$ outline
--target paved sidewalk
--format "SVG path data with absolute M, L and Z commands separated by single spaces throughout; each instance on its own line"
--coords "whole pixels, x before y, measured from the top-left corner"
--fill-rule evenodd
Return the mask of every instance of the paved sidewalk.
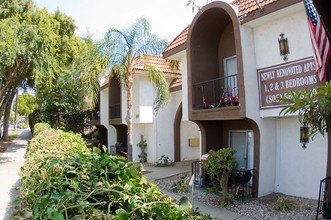
M 0 154 L 0 220 L 9 220 L 13 212 L 13 205 L 12 203 L 15 199 L 19 193 L 18 189 L 20 184 L 20 177 L 18 173 L 21 167 L 24 163 L 24 157 L 26 150 L 28 140 L 31 139 L 31 131 L 26 129 L 22 131 L 20 135 L 14 141 L 11 146 L 7 148 L 7 149 L 4 153 Z
M 192 162 L 188 161 L 189 162 L 182 162 L 178 163 L 177 162 L 175 166 L 164 167 L 146 166 L 145 165 L 143 170 L 145 174 L 144 174 L 146 178 L 150 180 L 154 180 L 162 178 L 171 177 L 171 176 L 183 173 L 191 172 L 192 168 L 191 166 Z M 197 201 L 194 201 L 190 203 L 192 203 L 194 208 L 198 207 L 199 212 L 203 214 L 208 214 L 213 217 L 219 218 L 223 220 L 252 220 L 251 218 L 227 210 L 219 207 L 215 207 L 209 206 Z M 178 200 L 180 196 L 179 196 L 174 193 L 172 193 L 167 191 L 163 193 L 165 193 L 169 196 Z

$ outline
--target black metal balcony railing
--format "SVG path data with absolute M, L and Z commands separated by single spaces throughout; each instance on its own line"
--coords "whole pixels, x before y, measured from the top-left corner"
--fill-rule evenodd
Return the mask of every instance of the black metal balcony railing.
M 109 106 L 109 118 L 112 119 L 116 119 L 121 117 L 121 112 L 120 103 L 118 104 L 114 104 Z
M 232 76 L 223 77 L 201 82 L 193 85 L 192 97 L 193 108 L 194 110 L 214 108 L 224 107 L 231 106 L 235 106 L 239 105 L 239 100 L 237 80 L 237 74 Z

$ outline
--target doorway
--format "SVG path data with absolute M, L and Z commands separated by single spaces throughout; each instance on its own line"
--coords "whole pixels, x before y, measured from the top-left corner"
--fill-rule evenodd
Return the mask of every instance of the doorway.
M 233 95 L 237 95 L 238 93 L 237 77 L 236 77 L 238 73 L 237 70 L 237 60 L 236 56 L 232 56 L 224 59 L 224 78 L 225 76 L 224 84 L 224 88 L 226 89 L 230 89 L 234 90 L 232 91 Z
M 229 141 L 230 147 L 234 148 L 236 151 L 234 155 L 235 158 L 237 163 L 235 169 L 244 169 L 248 170 L 254 168 L 253 158 L 254 154 L 254 146 L 253 131 L 229 131 Z

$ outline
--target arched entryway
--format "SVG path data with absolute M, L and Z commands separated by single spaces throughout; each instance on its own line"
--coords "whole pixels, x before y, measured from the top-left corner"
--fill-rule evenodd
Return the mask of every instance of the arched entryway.
M 247 169 L 254 169 L 254 173 L 252 185 L 252 195 L 257 198 L 258 192 L 258 187 L 260 156 L 260 132 L 256 122 L 250 119 L 246 118 L 245 119 L 233 120 L 222 120 L 198 121 L 196 122 L 199 126 L 201 130 L 202 146 L 202 153 L 208 153 L 209 150 L 217 150 L 221 148 L 232 147 L 236 149 L 236 153 L 235 156 L 237 160 L 238 169 L 242 168 Z
M 177 110 L 174 121 L 174 158 L 175 162 L 181 161 L 190 160 L 200 159 L 201 152 L 200 129 L 197 124 L 191 121 L 182 121 L 182 104 L 180 104 Z
M 108 146 L 108 133 L 107 128 L 103 125 L 96 125 L 96 127 L 98 131 L 98 136 L 99 144 L 101 145 Z
M 120 125 L 112 125 L 115 127 L 116 131 L 116 140 L 117 140 L 116 144 L 116 148 L 120 148 L 119 149 L 115 149 L 119 152 L 127 152 L 127 125 L 122 124 Z

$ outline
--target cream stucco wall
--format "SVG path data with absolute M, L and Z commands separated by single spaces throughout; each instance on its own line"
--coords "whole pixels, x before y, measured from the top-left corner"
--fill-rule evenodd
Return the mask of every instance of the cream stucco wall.
M 140 161 L 138 156 L 141 152 L 137 145 L 140 140 L 140 135 L 142 134 L 147 142 L 147 154 L 148 162 L 153 163 L 157 162 L 163 155 L 168 157 L 174 162 L 174 129 L 175 117 L 179 107 L 182 102 L 182 91 L 171 92 L 171 97 L 167 105 L 160 109 L 153 119 L 153 123 L 133 123 L 133 157 L 134 161 Z M 181 140 L 181 160 L 191 160 L 200 158 L 201 149 L 200 145 L 196 147 L 188 147 L 188 138 L 200 137 L 200 132 L 198 126 L 192 122 L 186 121 L 181 121 L 181 130 L 180 134 Z M 142 79 L 138 82 L 144 82 Z
M 327 155 L 327 144 L 324 138 L 320 134 L 316 136 L 307 144 L 307 148 L 303 150 L 302 145 L 299 141 L 299 127 L 300 125 L 297 117 L 286 118 L 276 119 L 277 146 L 277 150 L 276 154 L 278 158 L 276 168 L 276 178 L 275 191 L 284 193 L 290 195 L 311 198 L 318 199 L 319 185 L 321 179 L 325 178 Z
M 133 137 L 133 143 L 132 147 L 133 151 L 133 161 L 139 162 L 139 156 L 141 153 L 141 149 L 136 145 L 140 142 L 141 138 L 142 134 L 145 141 L 146 139 L 147 146 L 146 150 L 147 156 L 147 161 L 153 163 L 151 162 L 155 162 L 155 151 L 156 151 L 155 147 L 154 129 L 154 124 L 150 123 L 134 123 L 133 126 L 132 139 Z
M 133 113 L 132 111 L 133 119 L 133 123 L 152 123 L 153 121 L 153 113 L 154 93 L 154 89 L 152 84 L 148 78 L 146 74 L 135 74 L 134 76 L 133 93 Z
M 190 160 L 199 160 L 201 156 L 201 147 L 200 130 L 198 126 L 194 123 L 190 121 L 186 121 L 182 120 L 181 125 L 180 139 L 181 147 L 181 161 Z M 199 144 L 196 146 L 190 146 L 189 143 L 189 139 L 199 139 Z
M 299 139 L 299 118 L 292 114 L 292 117 L 284 116 L 279 114 L 282 108 L 259 109 L 259 98 L 257 71 L 258 69 L 286 63 L 285 62 L 279 52 L 278 38 L 280 33 L 284 33 L 288 40 L 290 52 L 287 63 L 304 58 L 313 56 L 306 16 L 303 3 L 300 3 L 288 8 L 283 9 L 271 14 L 264 16 L 258 21 L 251 22 L 240 27 L 242 45 L 245 87 L 246 103 L 246 116 L 257 123 L 260 133 L 260 158 L 259 177 L 259 197 L 274 192 L 279 192 L 291 195 L 312 198 L 316 199 L 318 195 L 319 181 L 325 177 L 326 169 L 326 162 L 327 140 L 320 135 L 316 136 L 314 140 L 309 143 L 306 150 L 302 149 Z

